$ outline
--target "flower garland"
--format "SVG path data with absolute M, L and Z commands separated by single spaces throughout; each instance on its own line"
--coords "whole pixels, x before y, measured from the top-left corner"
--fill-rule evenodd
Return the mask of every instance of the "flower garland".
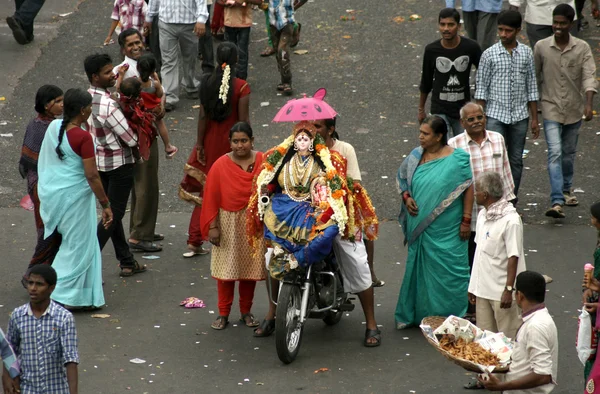
M 344 189 L 344 180 L 339 175 L 332 163 L 329 149 L 326 147 L 325 142 L 319 134 L 314 139 L 315 150 L 325 167 L 327 183 L 331 193 L 327 200 L 333 211 L 332 218 L 337 222 L 340 233 L 344 232 L 348 219 L 347 211 L 345 206 L 344 199 L 346 193 Z M 292 134 L 279 145 L 267 152 L 263 168 L 256 180 L 257 194 L 260 196 L 263 190 L 271 183 L 282 164 L 283 158 L 294 143 L 295 136 Z M 261 220 L 263 218 L 266 205 L 258 202 L 258 213 Z
M 225 63 L 223 63 L 222 68 L 224 70 L 219 91 L 219 99 L 221 99 L 224 105 L 227 101 L 227 97 L 229 90 L 229 83 L 231 71 L 231 69 L 229 65 Z

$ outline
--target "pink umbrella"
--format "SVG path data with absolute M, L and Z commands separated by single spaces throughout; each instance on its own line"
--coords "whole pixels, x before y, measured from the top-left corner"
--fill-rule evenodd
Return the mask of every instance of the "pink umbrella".
M 313 97 L 306 97 L 305 93 L 303 98 L 290 100 L 281 108 L 273 120 L 275 122 L 294 122 L 327 119 L 332 119 L 338 114 L 332 107 L 323 100 L 326 94 L 326 90 L 324 88 L 320 88 L 315 93 Z

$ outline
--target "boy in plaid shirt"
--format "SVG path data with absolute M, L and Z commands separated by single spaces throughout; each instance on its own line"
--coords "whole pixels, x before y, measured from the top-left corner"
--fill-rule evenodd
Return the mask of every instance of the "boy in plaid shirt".
M 3 376 L 4 394 L 78 394 L 78 367 L 79 359 L 77 347 L 78 340 L 73 315 L 61 306 L 50 299 L 57 281 L 56 271 L 50 265 L 36 265 L 31 269 L 27 282 L 27 288 L 30 298 L 30 302 L 14 310 L 10 318 L 7 335 L 7 339 L 17 356 L 21 369 L 20 375 L 11 379 L 6 369 Z
M 141 32 L 145 20 L 145 16 L 147 9 L 147 3 L 143 0 L 115 0 L 113 10 L 111 15 L 112 23 L 108 35 L 104 41 L 104 45 L 110 44 L 112 40 L 112 36 L 115 30 L 118 36 L 122 31 L 133 28 Z

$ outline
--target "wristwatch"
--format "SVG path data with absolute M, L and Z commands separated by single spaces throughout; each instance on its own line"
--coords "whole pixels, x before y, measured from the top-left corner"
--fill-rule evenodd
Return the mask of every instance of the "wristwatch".
M 506 291 L 513 292 L 514 290 L 515 289 L 511 286 L 506 286 L 505 289 Z

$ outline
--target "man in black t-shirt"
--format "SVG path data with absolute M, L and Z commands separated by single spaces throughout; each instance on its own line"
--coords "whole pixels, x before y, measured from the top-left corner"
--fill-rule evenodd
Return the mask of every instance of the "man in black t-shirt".
M 477 69 L 482 52 L 476 41 L 458 35 L 460 24 L 460 15 L 455 8 L 446 8 L 440 11 L 438 20 L 439 28 L 442 38 L 426 46 L 423 59 L 422 75 L 420 87 L 420 96 L 418 114 L 419 124 L 426 117 L 425 106 L 429 93 L 432 93 L 430 113 L 443 117 L 454 136 L 460 133 L 464 130 L 460 123 L 459 110 L 463 105 L 471 100 L 469 80 L 470 72 L 473 64 Z

